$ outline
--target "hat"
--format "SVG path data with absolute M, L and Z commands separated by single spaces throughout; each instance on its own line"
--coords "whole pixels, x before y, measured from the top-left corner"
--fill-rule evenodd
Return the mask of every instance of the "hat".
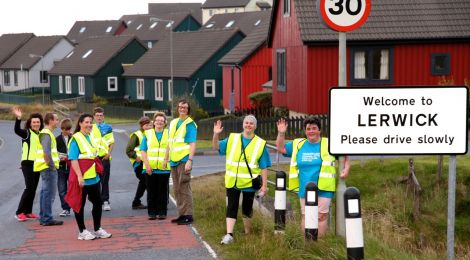
M 144 116 L 140 118 L 139 121 L 139 125 L 142 126 L 143 126 L 150 123 L 151 121 L 149 117 L 145 116 Z

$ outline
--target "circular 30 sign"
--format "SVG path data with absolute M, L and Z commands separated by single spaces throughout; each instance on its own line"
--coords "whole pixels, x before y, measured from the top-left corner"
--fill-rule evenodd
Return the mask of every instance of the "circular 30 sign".
M 319 0 L 319 5 L 320 13 L 325 23 L 331 28 L 336 31 L 345 32 L 354 30 L 361 26 L 367 19 L 370 13 L 371 7 L 371 0 Z

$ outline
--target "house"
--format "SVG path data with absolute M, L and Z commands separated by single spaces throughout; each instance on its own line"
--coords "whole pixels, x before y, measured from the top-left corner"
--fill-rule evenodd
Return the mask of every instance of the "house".
M 119 20 L 103 20 L 99 21 L 77 21 L 69 31 L 66 37 L 71 40 L 73 43 L 78 44 L 84 40 L 90 37 L 103 36 L 113 36 L 120 35 L 126 28 L 126 24 Z
M 146 52 L 147 48 L 135 36 L 104 36 L 100 37 L 88 38 L 82 42 L 60 62 L 55 65 L 49 73 L 51 85 L 51 99 L 62 99 L 83 96 L 88 100 L 92 99 L 94 95 L 106 98 L 124 98 L 124 82 L 122 78 L 123 68 L 126 64 L 132 64 Z
M 392 86 L 437 85 L 444 80 L 460 86 L 470 79 L 470 1 L 457 0 L 439 1 L 415 0 L 403 1 L 373 0 L 370 15 L 366 23 L 356 30 L 347 33 L 347 86 Z M 319 15 L 314 1 L 306 0 L 275 0 L 273 7 L 273 13 L 268 41 L 273 50 L 273 105 L 277 107 L 287 107 L 293 114 L 324 114 L 328 112 L 328 95 L 330 87 L 338 85 L 338 33 L 327 28 Z
M 267 19 L 255 29 L 233 49 L 222 58 L 219 62 L 223 69 L 223 104 L 225 112 L 249 108 L 251 107 L 250 101 L 247 97 L 251 94 L 263 90 L 263 84 L 270 84 L 272 77 L 272 49 L 267 47 L 267 39 L 269 28 L 269 22 Z
M 265 10 L 269 9 L 272 5 L 273 0 L 206 0 L 202 6 L 202 18 L 204 26 L 208 20 L 215 14 L 232 13 L 248 12 Z
M 217 14 L 211 17 L 209 21 L 205 23 L 201 30 L 215 30 L 233 28 L 237 28 L 241 30 L 245 35 L 247 35 L 261 24 L 270 22 L 271 10 L 264 11 L 249 12 L 237 13 L 231 13 Z
M 149 51 L 124 73 L 126 80 L 126 93 L 132 101 L 147 100 L 154 109 L 168 109 L 173 96 L 192 96 L 197 100 L 203 109 L 212 114 L 222 113 L 223 109 L 221 104 L 222 98 L 222 69 L 217 63 L 222 57 L 242 40 L 244 36 L 238 29 L 222 30 L 179 32 L 173 34 L 173 45 L 170 44 L 170 39 L 166 38 Z
M 127 30 L 122 34 L 129 35 L 133 35 L 146 44 L 148 48 L 152 48 L 155 43 L 169 35 L 170 29 L 174 32 L 183 31 L 191 31 L 198 30 L 202 25 L 188 12 L 184 13 L 176 13 L 157 16 L 148 14 L 136 15 L 125 15 L 120 18 L 127 26 Z
M 200 3 L 148 3 L 148 14 L 158 17 L 170 14 L 177 13 L 189 13 L 197 20 L 199 24 L 202 24 L 202 12 L 201 8 L 202 4 Z
M 34 88 L 45 88 L 49 89 L 49 80 L 48 71 L 53 67 L 54 63 L 62 59 L 74 49 L 74 45 L 68 39 L 63 36 L 40 36 L 31 38 L 8 59 L 0 66 L 0 74 L 7 75 L 4 81 L 3 92 L 11 92 Z

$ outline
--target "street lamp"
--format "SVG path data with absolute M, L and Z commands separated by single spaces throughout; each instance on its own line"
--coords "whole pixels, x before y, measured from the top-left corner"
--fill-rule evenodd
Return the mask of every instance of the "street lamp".
M 44 71 L 44 64 L 43 60 L 44 56 L 42 55 L 33 54 L 29 54 L 29 57 L 32 58 L 38 58 L 38 56 L 41 60 L 41 65 L 40 79 L 40 83 L 44 83 L 42 81 L 42 76 L 41 72 L 42 74 Z M 42 103 L 44 106 L 45 102 L 44 87 L 44 86 L 40 87 L 42 88 Z
M 159 21 L 163 22 L 167 22 L 169 23 L 165 26 L 168 28 L 169 26 L 170 30 L 170 74 L 171 88 L 171 92 L 169 88 L 169 92 L 171 93 L 170 108 L 170 114 L 172 118 L 173 116 L 173 98 L 174 89 L 173 91 L 174 86 L 173 77 L 173 40 L 172 31 L 173 31 L 172 27 L 174 23 L 174 21 L 172 20 L 168 20 L 155 17 L 151 17 L 149 22 L 159 22 Z

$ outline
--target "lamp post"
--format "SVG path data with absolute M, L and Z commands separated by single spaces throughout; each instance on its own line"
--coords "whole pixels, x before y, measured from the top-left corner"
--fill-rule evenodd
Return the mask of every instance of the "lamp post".
M 41 60 L 41 66 L 40 79 L 40 83 L 44 83 L 42 81 L 42 76 L 41 72 L 42 74 L 44 70 L 44 64 L 43 60 L 44 56 L 43 55 L 29 54 L 30 59 L 31 58 L 35 58 L 39 57 Z M 45 86 L 41 86 L 42 90 L 42 103 L 44 106 L 45 102 L 44 87 Z
M 174 21 L 172 20 L 168 20 L 155 17 L 151 17 L 149 22 L 158 22 L 160 21 L 169 23 L 165 26 L 168 28 L 169 26 L 170 30 L 170 74 L 171 88 L 171 92 L 169 88 L 169 94 L 171 94 L 170 107 L 170 114 L 172 118 L 173 116 L 173 97 L 174 90 L 173 89 L 174 85 L 173 78 L 173 38 L 172 33 L 173 29 L 172 28 Z M 170 86 L 169 82 L 167 86 Z

